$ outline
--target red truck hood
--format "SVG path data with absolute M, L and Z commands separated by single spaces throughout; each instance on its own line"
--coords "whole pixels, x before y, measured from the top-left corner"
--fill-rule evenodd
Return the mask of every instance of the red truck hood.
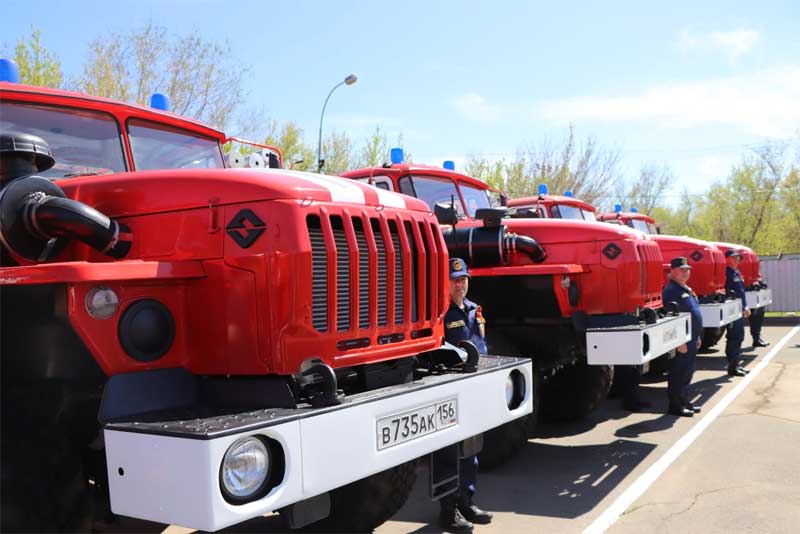
M 583 221 L 568 219 L 518 219 L 511 218 L 502 220 L 511 232 L 532 237 L 542 245 L 575 242 L 584 242 L 597 240 L 630 239 L 648 240 L 649 236 L 640 231 L 619 225 L 611 225 L 599 222 Z
M 277 169 L 176 169 L 171 170 L 144 171 L 75 178 L 56 182 L 69 196 L 92 206 L 111 217 L 122 217 L 183 210 L 207 207 L 211 203 L 219 205 L 278 199 L 297 199 L 303 201 L 336 202 L 377 207 L 381 206 L 408 209 L 420 212 L 431 212 L 427 204 L 415 198 L 382 190 L 356 181 L 309 173 Z

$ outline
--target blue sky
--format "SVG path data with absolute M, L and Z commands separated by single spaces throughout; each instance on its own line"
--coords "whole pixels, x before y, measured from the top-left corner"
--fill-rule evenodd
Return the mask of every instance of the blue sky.
M 674 2 L 657 6 L 644 2 L 368 2 L 364 1 L 224 2 L 203 0 L 69 1 L 4 0 L 0 29 L 0 50 L 8 50 L 34 26 L 42 30 L 45 46 L 58 53 L 67 76 L 78 74 L 90 40 L 99 34 L 154 22 L 177 34 L 200 32 L 208 39 L 228 41 L 243 66 L 252 67 L 245 80 L 249 104 L 277 120 L 295 120 L 303 127 L 310 142 L 316 138 L 320 109 L 329 89 L 351 72 L 360 78 L 354 86 L 338 88 L 327 108 L 324 130 L 346 131 L 359 141 L 379 123 L 392 140 L 402 133 L 405 147 L 419 161 L 436 164 L 447 158 L 461 164 L 470 153 L 496 159 L 546 138 L 561 139 L 572 122 L 580 137 L 594 136 L 602 146 L 621 149 L 625 175 L 632 179 L 642 162 L 668 163 L 679 177 L 676 192 L 685 186 L 692 192 L 703 192 L 712 181 L 723 178 L 750 146 L 772 139 L 797 139 L 800 134 L 800 2 Z

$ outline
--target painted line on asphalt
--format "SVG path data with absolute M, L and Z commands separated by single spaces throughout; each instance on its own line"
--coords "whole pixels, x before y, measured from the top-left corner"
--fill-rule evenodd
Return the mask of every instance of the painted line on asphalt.
M 597 518 L 584 530 L 582 534 L 599 534 L 604 532 L 614 524 L 618 519 L 664 472 L 706 429 L 734 400 L 752 381 L 794 335 L 800 331 L 800 326 L 796 326 L 780 340 L 766 356 L 730 391 L 694 426 L 683 436 L 660 458 L 653 464 L 629 487 Z

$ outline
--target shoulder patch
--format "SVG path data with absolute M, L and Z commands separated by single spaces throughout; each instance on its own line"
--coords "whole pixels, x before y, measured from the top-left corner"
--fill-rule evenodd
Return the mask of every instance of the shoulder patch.
M 462 320 L 459 320 L 448 323 L 445 324 L 446 328 L 449 329 L 457 328 L 465 326 L 465 322 Z

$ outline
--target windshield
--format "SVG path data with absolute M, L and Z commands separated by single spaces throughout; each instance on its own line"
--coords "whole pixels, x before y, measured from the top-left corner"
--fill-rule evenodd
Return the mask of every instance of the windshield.
M 413 176 L 403 176 L 399 181 L 400 192 L 412 196 L 414 196 L 426 202 L 432 210 L 436 203 L 443 202 L 449 203 L 453 200 L 457 210 L 457 214 L 462 217 L 464 216 L 464 211 L 454 182 L 448 178 Z
M 584 219 L 588 221 L 597 221 L 597 219 L 595 213 L 591 211 L 587 210 L 581 210 Z
M 651 232 L 646 221 L 638 219 L 633 219 L 629 221 L 629 225 L 633 228 L 641 231 L 647 234 L 651 234 Z
M 582 220 L 583 216 L 580 209 L 574 206 L 570 205 L 563 204 L 561 205 L 553 205 L 550 210 L 552 217 L 556 218 L 571 219 L 575 219 Z
M 463 198 L 466 205 L 468 214 L 473 218 L 478 209 L 493 207 L 492 206 L 486 189 L 481 189 L 461 183 L 460 187 Z
M 111 115 L 101 112 L 60 107 L 2 102 L 0 106 L 0 131 L 26 133 L 35 135 L 45 140 L 49 145 L 56 163 L 52 168 L 39 174 L 49 178 L 61 178 L 91 174 L 101 174 L 126 171 L 125 157 L 118 125 Z
M 216 139 L 199 136 L 176 128 L 138 119 L 129 119 L 128 124 L 128 131 L 135 168 L 139 170 L 188 168 L 224 168 L 221 149 Z

